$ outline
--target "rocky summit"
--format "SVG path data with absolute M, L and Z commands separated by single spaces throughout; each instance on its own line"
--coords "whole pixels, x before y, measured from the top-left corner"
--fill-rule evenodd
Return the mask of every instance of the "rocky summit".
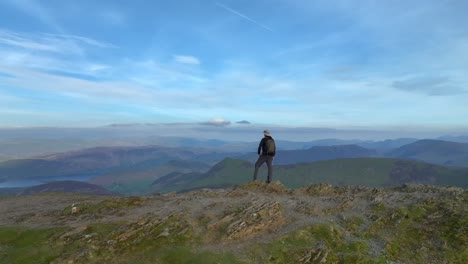
M 288 189 L 279 182 L 271 183 L 253 182 L 226 189 L 205 189 L 182 193 L 158 194 L 140 197 L 115 197 L 74 194 L 45 193 L 13 197 L 0 197 L 0 263 L 353 263 L 468 263 L 468 190 L 459 188 L 418 185 L 405 185 L 391 188 L 337 187 L 325 184 L 310 185 L 299 189 Z

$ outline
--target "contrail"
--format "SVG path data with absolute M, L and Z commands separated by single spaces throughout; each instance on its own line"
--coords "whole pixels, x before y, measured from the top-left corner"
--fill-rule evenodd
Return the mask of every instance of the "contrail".
M 216 5 L 234 14 L 251 22 L 252 23 L 256 24 L 258 26 L 262 27 L 262 28 L 271 32 L 274 32 L 271 28 L 260 23 L 259 23 L 253 19 L 243 14 L 224 5 L 217 2 L 215 2 Z

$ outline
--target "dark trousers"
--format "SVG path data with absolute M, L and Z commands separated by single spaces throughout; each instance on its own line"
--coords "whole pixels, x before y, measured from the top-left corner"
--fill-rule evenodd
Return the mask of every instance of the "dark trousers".
M 267 183 L 270 183 L 272 179 L 273 168 L 272 164 L 273 160 L 273 156 L 261 155 L 260 155 L 256 163 L 255 164 L 255 169 L 254 173 L 253 180 L 256 180 L 257 178 L 259 168 L 266 162 L 268 167 L 268 172 Z

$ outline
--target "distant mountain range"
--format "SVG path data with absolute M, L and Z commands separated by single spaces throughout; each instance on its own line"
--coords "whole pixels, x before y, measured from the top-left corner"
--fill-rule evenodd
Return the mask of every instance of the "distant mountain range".
M 0 131 L 0 161 L 12 159 L 36 158 L 42 156 L 60 152 L 66 152 L 98 147 L 104 146 L 109 147 L 135 147 L 148 146 L 152 145 L 170 148 L 202 148 L 209 149 L 213 151 L 234 153 L 232 152 L 250 152 L 255 151 L 259 138 L 250 142 L 209 139 L 201 139 L 186 137 L 143 135 L 136 134 L 131 136 L 124 136 L 112 133 L 106 130 L 98 133 L 96 131 L 83 129 L 77 131 L 69 130 L 60 130 L 35 129 L 33 133 L 27 133 L 21 130 Z M 361 140 L 345 140 L 332 138 L 308 141 L 294 141 L 282 140 L 278 137 L 277 141 L 279 150 L 288 150 L 307 149 L 314 146 L 355 145 L 370 149 L 374 149 L 380 152 L 385 150 L 397 148 L 402 146 L 420 140 L 415 138 L 407 138 L 389 139 L 381 141 Z M 436 139 L 464 143 L 468 143 L 468 136 L 445 136 Z M 47 136 L 43 134 L 51 134 Z
M 436 138 L 439 140 L 449 141 L 454 142 L 464 143 L 468 143 L 468 135 L 463 135 L 465 136 L 443 136 Z
M 444 185 L 451 185 L 468 188 L 468 169 L 463 168 L 449 168 L 421 162 L 408 160 L 385 158 L 347 158 L 289 165 L 280 165 L 274 166 L 274 180 L 279 180 L 288 187 L 295 188 L 314 183 L 328 183 L 334 185 L 360 185 L 372 187 L 380 187 L 398 185 L 409 183 Z M 179 191 L 203 188 L 212 188 L 229 186 L 252 181 L 253 164 L 243 160 L 227 158 L 214 166 L 211 170 L 205 173 L 171 174 L 156 180 L 153 184 L 153 191 L 158 192 Z M 260 180 L 265 180 L 266 168 L 262 169 Z
M 161 137 L 157 136 L 137 137 L 114 137 L 110 136 L 103 138 L 73 138 L 17 138 L 0 140 L 0 162 L 11 159 L 30 158 L 35 158 L 56 153 L 79 151 L 86 149 L 98 148 L 103 146 L 108 147 L 135 147 L 156 146 L 168 148 L 173 148 L 208 149 L 212 151 L 233 153 L 238 152 L 246 152 L 252 149 L 252 144 L 247 142 L 235 142 L 216 140 L 204 140 L 191 138 L 175 137 Z
M 170 182 L 175 186 L 180 185 L 189 188 L 186 177 L 193 179 L 208 179 L 205 174 L 213 171 L 218 165 L 207 172 L 213 165 L 227 157 L 249 161 L 242 165 L 249 177 L 252 172 L 251 164 L 257 160 L 257 153 L 244 154 L 233 152 L 222 152 L 213 149 L 199 148 L 173 148 L 157 146 L 143 146 L 141 147 L 100 147 L 48 155 L 33 159 L 19 159 L 0 162 L 0 181 L 48 178 L 45 181 L 71 179 L 66 177 L 78 175 L 89 175 L 90 182 L 107 188 L 116 192 L 128 194 L 141 194 L 152 190 L 165 189 Z M 390 158 L 398 160 L 411 160 L 452 167 L 468 167 L 468 144 L 436 140 L 421 140 L 410 143 L 397 148 L 383 150 L 384 146 L 398 145 L 413 139 L 403 139 L 396 141 L 381 142 L 381 150 L 365 148 L 358 145 L 315 146 L 306 149 L 288 150 L 278 150 L 275 159 L 275 174 L 288 173 L 286 168 L 277 165 L 290 165 L 339 159 L 349 159 L 364 167 L 368 165 L 355 158 Z M 237 169 L 233 167 L 233 174 L 229 178 L 236 178 Z M 442 181 L 435 174 L 435 179 L 436 184 Z M 394 182 L 381 182 L 378 184 L 391 184 Z M 351 181 L 350 184 L 359 184 L 359 181 Z M 222 185 L 232 183 L 218 182 Z M 368 159 L 374 162 L 380 159 Z M 333 182 L 339 185 L 343 182 Z M 322 143 L 330 143 L 330 140 Z
M 378 151 L 383 151 L 398 148 L 405 145 L 418 141 L 418 139 L 412 138 L 402 138 L 398 139 L 391 139 L 380 141 L 375 141 L 377 142 L 371 141 L 372 142 L 367 141 L 355 143 L 358 145 L 362 147 L 370 149 L 374 149 Z
M 397 148 L 383 151 L 378 151 L 374 149 L 369 149 L 356 145 L 320 146 L 315 146 L 305 150 L 278 150 L 275 159 L 275 163 L 279 165 L 291 164 L 324 160 L 329 160 L 339 158 L 372 157 L 384 157 L 417 160 L 438 165 L 460 167 L 468 167 L 468 143 L 461 143 L 438 140 L 419 140 Z M 255 152 L 249 154 L 237 157 L 251 162 L 255 162 L 258 156 Z
M 36 178 L 45 177 L 61 177 L 69 175 L 86 174 L 103 174 L 117 171 L 139 170 L 155 167 L 174 160 L 179 160 L 196 161 L 200 163 L 212 164 L 232 154 L 233 153 L 222 153 L 200 148 L 170 148 L 155 146 L 145 146 L 143 147 L 101 147 L 63 153 L 54 154 L 34 159 L 23 159 L 11 160 L 0 162 L 0 181 Z
M 385 156 L 424 161 L 430 163 L 447 166 L 468 167 L 468 143 L 460 143 L 437 140 L 422 140 L 406 145 L 388 152 Z

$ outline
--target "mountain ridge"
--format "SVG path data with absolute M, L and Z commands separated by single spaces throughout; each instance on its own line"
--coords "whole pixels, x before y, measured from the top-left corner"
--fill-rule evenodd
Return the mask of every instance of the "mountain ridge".
M 226 157 L 241 158 L 255 163 L 258 154 L 254 153 L 237 156 L 229 152 L 222 153 L 205 149 L 168 148 L 157 146 L 143 146 L 139 147 L 101 147 L 45 156 L 44 159 L 33 159 L 13 160 L 0 162 L 0 181 L 12 179 L 27 179 L 47 177 L 46 181 L 68 179 L 86 180 L 124 194 L 138 194 L 145 193 L 159 184 L 150 185 L 158 178 L 173 172 L 180 172 L 172 175 L 179 179 L 184 176 L 180 173 L 193 173 L 189 177 L 198 177 L 197 173 L 207 172 L 214 163 Z M 348 158 L 385 157 L 420 161 L 438 165 L 454 167 L 468 167 L 468 144 L 435 140 L 420 140 L 383 153 L 356 145 L 322 146 L 314 146 L 307 149 L 293 150 L 278 150 L 275 160 L 275 166 L 341 158 Z M 414 169 L 406 168 L 406 173 L 415 173 Z M 428 176 L 434 178 L 432 171 Z M 169 181 L 167 176 L 162 179 Z M 237 178 L 235 174 L 230 178 Z M 225 182 L 220 182 L 223 187 Z M 239 170 L 233 167 L 233 171 Z M 96 179 L 87 180 L 93 177 Z
M 393 150 L 386 154 L 390 157 L 413 159 L 424 161 L 439 165 L 450 166 L 468 167 L 468 143 L 462 143 L 439 140 L 426 139 L 417 141 Z
M 416 183 L 450 185 L 456 185 L 464 188 L 468 188 L 468 169 L 462 168 L 450 168 L 422 162 L 391 158 L 376 158 L 353 158 L 326 160 L 304 163 L 281 165 L 275 165 L 273 177 L 282 181 L 288 188 L 298 188 L 308 184 L 325 183 L 337 185 L 361 185 L 371 187 L 379 187 L 392 186 L 407 183 Z M 208 188 L 215 186 L 226 186 L 244 183 L 252 180 L 254 165 L 244 160 L 227 158 L 213 166 L 207 173 L 169 175 L 158 179 L 152 184 L 155 192 L 182 191 L 187 189 Z M 260 173 L 259 179 L 265 179 L 266 168 L 262 168 Z

